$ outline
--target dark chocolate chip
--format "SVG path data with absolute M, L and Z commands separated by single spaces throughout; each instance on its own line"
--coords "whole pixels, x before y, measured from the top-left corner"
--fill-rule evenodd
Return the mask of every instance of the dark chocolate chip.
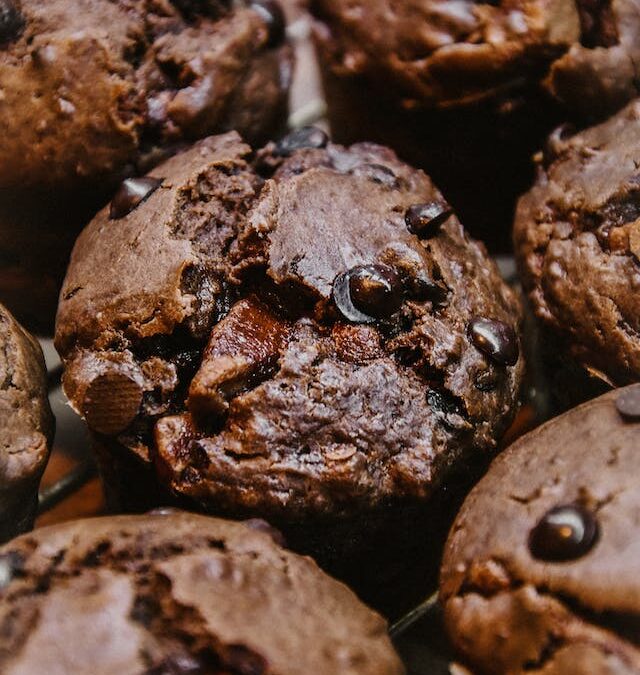
M 618 411 L 623 418 L 630 420 L 640 420 L 640 384 L 636 384 L 628 387 L 617 396 L 615 404 Z
M 405 214 L 405 220 L 408 230 L 421 238 L 429 238 L 435 236 L 439 228 L 449 218 L 453 215 L 453 211 L 443 202 L 432 201 L 426 203 L 416 204 L 409 207 Z
M 7 587 L 15 577 L 22 573 L 24 566 L 24 558 L 19 552 L 11 551 L 0 556 L 0 590 L 1 590 Z
M 517 337 L 513 328 L 509 325 L 501 321 L 479 317 L 475 317 L 468 323 L 468 335 L 474 346 L 499 365 L 515 365 L 519 357 L 519 347 Z
M 577 504 L 557 506 L 546 513 L 531 532 L 529 540 L 529 548 L 533 557 L 546 561 L 566 561 L 580 558 L 590 551 L 598 539 L 599 533 L 598 523 L 594 515 L 583 507 Z
M 390 169 L 384 165 L 372 163 L 367 163 L 356 166 L 352 169 L 351 174 L 355 176 L 361 176 L 381 185 L 388 187 L 396 187 L 398 182 L 395 173 Z
M 142 401 L 143 392 L 141 386 L 127 375 L 116 371 L 103 373 L 92 380 L 85 392 L 82 411 L 88 425 L 93 430 L 104 435 L 115 435 L 123 431 L 133 422 L 139 411 Z
M 276 148 L 276 154 L 286 157 L 301 149 L 320 149 L 326 147 L 329 140 L 328 135 L 322 130 L 316 127 L 310 126 L 306 126 L 291 132 L 280 140 Z
M 398 310 L 402 303 L 402 291 L 400 279 L 393 269 L 385 265 L 364 265 L 355 267 L 347 272 L 336 277 L 333 286 L 333 298 L 336 305 L 346 319 L 355 323 L 370 323 L 390 316 Z
M 24 28 L 25 20 L 23 16 L 17 7 L 14 0 L 0 0 L 0 44 L 8 42 L 16 39 Z
M 422 270 L 414 275 L 404 279 L 405 288 L 408 296 L 419 301 L 430 301 L 435 305 L 441 305 L 445 304 L 448 297 L 448 289 L 444 284 L 429 277 L 426 271 Z
M 118 219 L 122 218 L 131 212 L 141 203 L 149 197 L 162 183 L 164 179 L 149 177 L 143 177 L 141 178 L 133 178 L 127 179 L 122 182 L 111 203 L 110 214 L 110 219 Z
M 286 33 L 286 20 L 285 15 L 279 3 L 274 0 L 255 0 L 251 3 L 250 7 L 262 17 L 268 28 L 268 37 L 267 46 L 271 48 L 279 46 L 284 42 Z
M 236 672 L 240 675 L 264 675 L 267 671 L 267 664 L 265 660 L 262 656 L 243 645 L 230 645 L 225 649 L 221 659 L 223 666 L 232 672 Z

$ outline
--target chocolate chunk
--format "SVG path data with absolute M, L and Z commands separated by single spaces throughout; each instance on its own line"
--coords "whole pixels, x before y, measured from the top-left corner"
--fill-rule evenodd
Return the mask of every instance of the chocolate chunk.
M 141 178 L 131 178 L 123 181 L 113 198 L 111 203 L 110 214 L 110 219 L 119 219 L 124 217 L 150 196 L 162 183 L 164 179 L 149 177 L 143 177 Z
M 97 376 L 89 385 L 85 391 L 82 411 L 88 425 L 93 431 L 107 435 L 115 435 L 122 432 L 133 422 L 139 412 L 143 394 L 141 386 L 125 373 L 110 371 Z
M 396 187 L 398 184 L 398 180 L 394 172 L 386 166 L 379 164 L 368 163 L 356 166 L 351 170 L 351 174 L 355 176 L 363 176 L 374 182 L 387 187 Z
M 570 504 L 553 508 L 545 514 L 532 531 L 529 540 L 529 547 L 532 555 L 538 559 L 548 561 L 564 561 L 576 559 L 588 553 L 597 541 L 599 533 L 599 527 L 594 515 L 578 504 Z
M 513 328 L 509 325 L 501 321 L 479 317 L 475 317 L 468 324 L 468 334 L 474 346 L 499 365 L 515 365 L 519 357 L 519 349 L 517 337 Z
M 623 418 L 630 420 L 640 420 L 640 384 L 636 384 L 625 389 L 622 393 L 617 396 L 615 403 L 617 410 Z
M 237 672 L 240 675 L 264 675 L 267 671 L 267 665 L 263 657 L 243 645 L 229 645 L 225 650 L 222 660 L 224 666 L 233 672 Z
M 24 27 L 25 21 L 23 16 L 17 7 L 14 0 L 0 0 L 0 44 L 8 42 L 17 38 Z
M 18 573 L 21 573 L 24 565 L 24 560 L 21 554 L 17 552 L 11 551 L 0 556 L 0 591 L 8 586 Z
M 289 156 L 297 150 L 306 149 L 320 149 L 326 147 L 329 140 L 328 135 L 322 130 L 316 127 L 310 126 L 306 126 L 291 132 L 279 141 L 275 150 L 276 154 L 285 157 Z
M 262 17 L 268 28 L 268 36 L 267 47 L 276 47 L 284 42 L 286 33 L 286 19 L 283 10 L 279 3 L 274 0 L 254 0 L 249 6 Z
M 453 215 L 453 211 L 443 202 L 432 201 L 426 203 L 416 204 L 409 207 L 405 214 L 405 220 L 408 230 L 421 238 L 429 238 L 435 236 L 439 228 L 447 219 Z
M 289 325 L 277 317 L 256 298 L 252 297 L 235 303 L 227 316 L 214 327 L 203 356 L 202 363 L 190 386 L 188 401 L 189 410 L 201 421 L 210 421 L 211 416 L 218 417 L 225 414 L 233 397 L 255 385 L 269 375 L 277 363 L 278 356 L 288 336 Z
M 385 265 L 371 265 L 357 266 L 335 278 L 333 286 L 333 298 L 337 307 L 346 319 L 355 323 L 370 323 L 376 320 L 389 317 L 399 309 L 402 303 L 402 293 L 401 284 L 398 276 L 393 269 Z

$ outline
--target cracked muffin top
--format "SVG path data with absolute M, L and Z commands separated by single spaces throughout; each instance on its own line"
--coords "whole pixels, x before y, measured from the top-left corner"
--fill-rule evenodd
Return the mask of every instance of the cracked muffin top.
M 70 4 L 65 0 L 0 0 L 0 127 L 4 130 L 0 151 L 0 186 L 48 185 L 69 187 L 86 180 L 118 180 L 127 173 L 145 171 L 168 151 L 214 132 L 237 129 L 251 138 L 266 138 L 277 128 L 285 111 L 291 66 L 290 49 L 284 44 L 284 17 L 274 0 L 250 0 L 234 3 L 227 0 L 78 0 Z
M 0 304 L 0 541 L 4 541 L 31 527 L 37 500 L 38 486 L 49 456 L 49 444 L 53 437 L 54 422 L 47 398 L 46 369 L 41 349 L 36 340 L 21 327 L 4 307 Z
M 535 84 L 543 81 L 548 90 L 567 106 L 584 116 L 593 117 L 619 108 L 637 94 L 637 65 L 640 60 L 639 32 L 640 24 L 633 0 L 521 0 L 505 2 L 477 2 L 470 0 L 405 0 L 393 3 L 379 0 L 312 0 L 312 9 L 318 19 L 318 40 L 333 71 L 339 76 L 364 75 L 388 88 L 390 84 L 410 109 L 418 105 L 447 106 L 468 104 L 520 89 L 524 83 Z
M 640 102 L 633 102 L 609 121 L 572 136 L 569 128 L 559 128 L 550 138 L 544 153 L 539 156 L 538 177 L 532 189 L 520 199 L 516 212 L 514 238 L 522 281 L 536 316 L 564 343 L 575 360 L 607 381 L 620 385 L 637 381 L 640 376 L 640 304 L 636 301 L 640 281 Z
M 32 674 L 72 675 L 94 672 L 104 675 L 178 675 L 302 675 L 308 673 L 358 675 L 401 675 L 404 671 L 387 634 L 385 621 L 366 606 L 345 586 L 325 575 L 312 560 L 283 550 L 268 535 L 244 524 L 178 512 L 140 516 L 110 517 L 78 521 L 42 529 L 19 538 L 0 549 L 0 621 L 5 628 L 0 637 L 0 667 L 5 675 Z
M 640 433 L 640 385 L 631 385 L 593 400 L 562 415 L 518 440 L 495 460 L 485 477 L 471 492 L 457 518 L 446 547 L 441 576 L 441 594 L 447 626 L 454 643 L 477 673 L 538 673 L 548 675 L 637 675 L 640 671 L 640 581 L 637 568 L 640 557 L 640 509 L 638 440 Z
M 174 492 L 210 507 L 255 510 L 264 515 L 332 514 L 376 506 L 398 498 L 425 500 L 454 464 L 493 449 L 515 412 L 523 368 L 518 341 L 520 306 L 482 246 L 471 240 L 427 175 L 400 162 L 390 150 L 367 143 L 345 148 L 331 143 L 321 130 L 305 127 L 253 154 L 235 133 L 207 139 L 156 169 L 148 178 L 125 182 L 110 205 L 79 236 L 63 288 L 57 321 L 56 345 L 65 362 L 64 388 L 70 400 L 96 434 L 113 438 L 155 469 L 159 480 Z

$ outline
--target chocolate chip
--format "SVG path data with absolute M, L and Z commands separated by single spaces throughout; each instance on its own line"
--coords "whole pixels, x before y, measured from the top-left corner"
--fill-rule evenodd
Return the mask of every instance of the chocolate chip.
M 107 435 L 115 435 L 123 431 L 133 422 L 139 411 L 143 394 L 141 386 L 124 373 L 116 372 L 108 372 L 97 376 L 88 386 L 85 393 L 83 403 L 83 414 L 89 427 L 96 432 Z
M 17 574 L 22 572 L 24 565 L 24 560 L 21 554 L 15 551 L 11 551 L 0 556 L 0 590 L 6 588 L 16 576 Z
M 279 3 L 274 0 L 255 0 L 251 3 L 250 7 L 262 17 L 268 28 L 268 36 L 267 47 L 276 47 L 280 45 L 284 42 L 286 33 L 286 19 L 283 10 Z
M 529 548 L 533 556 L 538 559 L 548 561 L 564 561 L 576 559 L 583 556 L 590 551 L 596 542 L 599 534 L 599 527 L 594 515 L 578 504 L 570 504 L 556 507 L 547 512 L 541 519 L 532 531 L 529 540 Z
M 289 156 L 298 150 L 305 149 L 320 149 L 326 147 L 329 140 L 328 135 L 322 130 L 316 127 L 310 126 L 306 126 L 291 132 L 280 140 L 276 148 L 276 154 L 285 157 Z
M 259 518 L 254 518 L 243 521 L 246 526 L 253 530 L 267 534 L 276 544 L 284 548 L 287 548 L 287 543 L 283 534 L 276 528 L 269 524 L 266 520 Z
M 238 675 L 264 675 L 267 671 L 267 663 L 263 657 L 243 645 L 230 645 L 226 647 L 221 659 L 224 669 L 228 669 L 232 672 L 238 673 Z
M 435 305 L 442 305 L 446 303 L 449 291 L 443 282 L 436 281 L 428 276 L 425 270 L 421 270 L 416 274 L 408 277 L 403 280 L 407 294 L 412 298 L 419 301 L 430 301 Z
M 410 206 L 405 213 L 405 220 L 407 227 L 411 233 L 415 234 L 421 238 L 429 238 L 435 236 L 439 228 L 449 218 L 453 215 L 453 211 L 443 202 L 431 201 Z
M 24 27 L 25 23 L 25 19 L 17 7 L 14 0 L 0 0 L 0 44 L 16 39 Z
M 396 187 L 398 182 L 397 178 L 394 172 L 384 165 L 372 163 L 357 165 L 351 171 L 351 175 L 364 177 L 374 182 L 387 187 Z
M 393 269 L 385 265 L 366 265 L 355 267 L 335 278 L 333 286 L 333 298 L 337 307 L 346 319 L 355 323 L 370 323 L 390 316 L 399 309 L 402 303 L 402 297 L 401 284 L 399 278 Z
M 514 329 L 509 325 L 501 321 L 479 317 L 475 317 L 468 323 L 468 335 L 474 346 L 499 365 L 515 365 L 519 357 L 519 350 L 518 341 Z
M 144 177 L 140 178 L 132 178 L 124 180 L 113 198 L 111 203 L 110 214 L 110 219 L 118 219 L 122 218 L 128 214 L 151 195 L 162 183 L 164 179 L 149 177 Z
M 640 420 L 640 383 L 626 388 L 617 396 L 615 404 L 618 411 L 623 418 L 630 420 Z

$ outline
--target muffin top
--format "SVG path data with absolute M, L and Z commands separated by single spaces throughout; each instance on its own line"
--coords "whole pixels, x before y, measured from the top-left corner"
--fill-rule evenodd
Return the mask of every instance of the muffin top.
M 270 0 L 233 3 L 226 0 L 78 0 L 72 4 L 64 0 L 0 0 L 0 127 L 4 130 L 0 152 L 0 187 L 34 185 L 70 186 L 86 180 L 119 179 L 123 174 L 143 170 L 180 143 L 234 127 L 255 138 L 271 133 L 285 107 L 291 67 L 289 48 L 283 45 L 284 19 L 278 4 Z
M 49 444 L 53 436 L 54 422 L 47 398 L 46 371 L 42 352 L 36 340 L 19 326 L 8 311 L 0 304 L 0 540 L 6 539 L 22 527 L 16 520 L 16 513 L 22 512 L 25 502 L 31 503 L 36 497 L 38 483 L 49 456 Z
M 537 85 L 543 80 L 550 91 L 567 106 L 585 116 L 600 115 L 620 107 L 635 95 L 637 74 L 634 62 L 640 55 L 638 37 L 640 26 L 632 0 L 616 0 L 604 3 L 568 0 L 518 0 L 514 2 L 475 2 L 471 0 L 406 0 L 390 3 L 380 0 L 313 0 L 312 7 L 318 21 L 318 39 L 333 70 L 340 75 L 363 74 L 384 86 L 387 91 L 390 85 L 409 107 L 462 105 L 506 95 L 527 83 Z
M 640 458 L 637 448 L 640 431 L 640 386 L 632 385 L 593 400 L 557 418 L 521 438 L 496 459 L 485 476 L 468 497 L 455 522 L 446 547 L 441 576 L 441 598 L 450 635 L 461 653 L 482 673 L 513 673 L 538 672 L 547 675 L 628 675 L 640 673 L 640 582 L 637 571 L 640 558 L 640 493 L 638 489 Z
M 400 162 L 390 150 L 365 143 L 347 148 L 331 144 L 320 130 L 306 127 L 252 155 L 236 134 L 209 138 L 159 167 L 143 182 L 126 183 L 111 203 L 83 232 L 76 245 L 61 296 L 55 341 L 66 365 L 64 384 L 67 395 L 96 433 L 116 438 L 144 461 L 155 463 L 159 478 L 176 492 L 211 506 L 257 509 L 263 514 L 330 513 L 400 497 L 424 500 L 455 461 L 494 448 L 515 409 L 523 367 L 518 348 L 519 307 L 481 245 L 469 240 L 456 217 L 426 175 Z
M 317 674 L 398 675 L 404 671 L 387 635 L 385 620 L 362 604 L 348 588 L 325 575 L 310 558 L 300 557 L 281 548 L 266 534 L 242 524 L 179 512 L 152 515 L 111 517 L 77 521 L 42 529 L 19 538 L 0 549 L 0 619 L 5 627 L 0 638 L 0 667 L 8 675 L 49 672 L 56 675 L 95 672 L 106 675 L 123 673 L 217 675 Z
M 523 283 L 535 313 L 568 347 L 573 357 L 584 366 L 601 372 L 603 378 L 619 385 L 637 381 L 640 376 L 639 304 L 636 300 L 640 286 L 640 171 L 640 103 L 634 102 L 607 122 L 574 135 L 566 128 L 557 129 L 548 141 L 546 150 L 538 159 L 538 176 L 532 189 L 520 199 L 516 213 L 514 239 Z

